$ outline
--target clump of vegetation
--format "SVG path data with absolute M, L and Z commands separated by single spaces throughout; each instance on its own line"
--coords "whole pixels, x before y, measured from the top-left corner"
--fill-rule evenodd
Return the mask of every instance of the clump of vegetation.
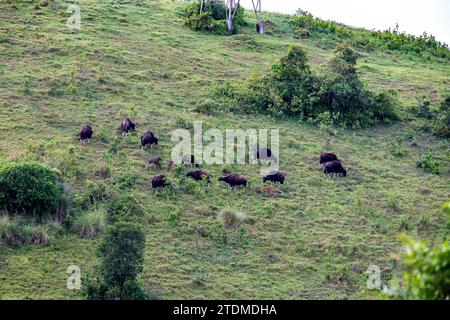
M 86 277 L 83 282 L 84 293 L 88 299 L 99 300 L 109 299 L 132 300 L 141 300 L 148 299 L 149 295 L 137 280 L 137 276 L 143 269 L 145 245 L 145 237 L 141 228 L 137 224 L 126 222 L 118 222 L 109 227 L 101 242 L 98 253 L 101 263 L 95 273 Z
M 235 109 L 247 112 L 263 111 L 276 115 L 285 115 L 297 117 L 306 122 L 317 123 L 320 119 L 329 118 L 329 125 L 349 127 L 366 127 L 378 123 L 398 120 L 397 106 L 398 100 L 396 92 L 392 90 L 386 90 L 377 94 L 366 89 L 366 85 L 359 77 L 356 71 L 357 53 L 347 45 L 341 44 L 336 48 L 334 57 L 330 60 L 326 73 L 320 76 L 315 75 L 309 66 L 305 51 L 299 46 L 291 47 L 286 56 L 272 66 L 271 72 L 262 78 L 250 79 L 242 85 L 235 85 L 228 83 L 212 92 L 224 105 L 231 104 Z
M 226 23 L 226 10 L 225 3 L 220 0 L 210 0 L 202 5 L 200 0 L 186 6 L 184 16 L 185 25 L 189 26 L 192 29 L 198 31 L 206 31 L 218 34 L 224 35 L 228 34 Z M 239 5 L 233 20 L 233 33 L 237 33 L 240 27 L 246 24 L 244 17 L 244 9 Z
M 334 44 L 340 42 L 345 41 L 358 48 L 367 50 L 384 49 L 398 51 L 408 54 L 418 54 L 422 55 L 426 53 L 442 58 L 450 59 L 450 52 L 447 44 L 437 41 L 433 35 L 429 35 L 425 32 L 419 37 L 399 32 L 398 24 L 394 30 L 376 31 L 372 31 L 354 28 L 332 21 L 327 21 L 314 17 L 311 13 L 299 9 L 296 15 L 292 17 L 291 22 L 301 37 L 309 37 L 320 40 L 323 42 Z
M 115 194 L 111 199 L 108 205 L 107 212 L 107 221 L 110 223 L 121 221 L 136 221 L 144 216 L 144 210 L 135 197 L 131 194 Z
M 57 172 L 45 166 L 35 163 L 10 163 L 0 168 L 0 206 L 10 213 L 21 214 L 26 214 L 39 217 L 41 220 L 44 215 L 52 213 L 57 213 L 61 207 L 61 203 L 64 199 L 64 192 L 61 181 Z
M 102 202 L 111 198 L 112 197 L 112 193 L 110 189 L 104 182 L 98 181 L 86 180 L 83 187 L 82 191 L 77 193 L 73 195 L 72 200 L 73 211 L 89 210 L 93 208 L 97 209 Z
M 445 138 L 450 138 L 450 95 L 449 95 L 443 99 L 440 104 L 434 117 L 432 125 L 432 133 L 437 136 Z
M 416 163 L 417 167 L 421 168 L 427 172 L 433 174 L 437 175 L 441 174 L 442 169 L 441 164 L 436 158 L 432 150 L 428 150 L 426 153 L 424 153 Z
M 408 271 L 404 272 L 405 283 L 402 288 L 397 293 L 401 298 L 408 299 L 435 300 L 450 300 L 450 243 L 447 241 L 431 246 L 425 241 L 416 241 L 403 234 L 402 240 L 406 245 L 406 253 L 404 257 Z
M 18 246 L 30 244 L 47 244 L 58 234 L 63 230 L 62 226 L 53 220 L 49 219 L 41 223 L 39 223 L 33 220 L 18 216 L 11 217 L 6 215 L 0 215 L 0 243 L 12 246 Z
M 73 228 L 81 237 L 86 238 L 93 238 L 99 234 L 105 227 L 106 223 L 106 210 L 103 208 L 99 208 L 99 209 L 92 211 L 82 213 L 74 217 L 72 223 Z
M 224 209 L 218 213 L 218 216 L 219 220 L 226 229 L 236 229 L 243 223 L 245 223 L 251 221 L 248 216 L 244 213 L 240 211 L 236 211 Z

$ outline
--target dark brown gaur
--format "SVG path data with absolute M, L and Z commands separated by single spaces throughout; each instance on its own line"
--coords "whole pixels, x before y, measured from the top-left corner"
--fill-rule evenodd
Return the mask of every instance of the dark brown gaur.
M 218 180 L 226 183 L 232 188 L 236 186 L 242 186 L 246 187 L 248 182 L 247 178 L 244 176 L 237 174 L 230 174 L 220 177 Z
M 194 170 L 196 171 L 192 171 L 186 174 L 186 177 L 189 177 L 195 180 L 196 181 L 202 181 L 205 176 L 208 184 L 210 183 L 210 180 L 211 176 L 207 171 L 201 170 Z
M 146 145 L 150 145 L 152 149 L 153 145 L 158 145 L 159 137 L 158 137 L 150 130 L 148 130 L 145 134 L 141 136 L 141 148 L 143 149 Z
M 167 186 L 171 184 L 167 183 L 165 179 L 166 179 L 164 175 L 161 175 L 153 177 L 151 182 L 152 184 L 153 192 L 155 192 L 157 188 L 162 188 Z
M 264 183 L 267 181 L 274 182 L 278 182 L 283 185 L 285 180 L 286 174 L 282 172 L 275 172 L 277 173 L 272 173 L 267 175 L 263 177 L 263 181 Z
M 126 118 L 122 121 L 121 125 L 122 137 L 126 137 L 127 136 L 129 131 L 134 131 L 135 129 L 135 123 L 131 122 L 133 121 L 128 118 Z
M 335 161 L 326 162 L 323 166 L 323 171 L 325 175 L 327 175 L 331 173 L 335 173 L 333 174 L 338 175 L 342 174 L 345 178 L 347 174 L 347 171 L 343 166 L 340 161 L 334 160 Z
M 79 136 L 80 134 L 80 143 L 89 142 L 89 141 L 92 137 L 93 133 L 93 129 L 92 128 L 89 124 L 85 124 L 81 130 Z

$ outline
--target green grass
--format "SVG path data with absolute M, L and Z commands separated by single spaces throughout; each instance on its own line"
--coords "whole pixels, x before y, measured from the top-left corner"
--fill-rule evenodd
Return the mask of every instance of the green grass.
M 147 239 L 145 264 L 142 280 L 164 299 L 207 298 L 317 299 L 374 298 L 378 293 L 367 291 L 365 271 L 370 264 L 380 265 L 384 281 L 401 271 L 399 233 L 404 229 L 413 236 L 433 240 L 449 236 L 446 217 L 441 211 L 442 202 L 449 197 L 449 142 L 413 131 L 409 122 L 355 131 L 342 130 L 326 148 L 324 134 L 317 128 L 302 124 L 295 119 L 274 119 L 260 115 L 250 116 L 224 114 L 212 117 L 193 112 L 195 102 L 206 96 L 211 85 L 224 79 L 243 79 L 255 72 L 264 73 L 292 44 L 301 43 L 306 49 L 316 69 L 333 53 L 331 49 L 306 40 L 294 39 L 284 16 L 269 15 L 279 26 L 279 33 L 259 37 L 251 24 L 239 35 L 227 37 L 191 31 L 183 26 L 181 4 L 173 1 L 139 1 L 123 5 L 115 1 L 80 1 L 83 28 L 77 33 L 67 29 L 65 7 L 58 0 L 59 10 L 35 9 L 35 1 L 16 2 L 0 0 L 0 162 L 33 159 L 48 163 L 64 171 L 66 179 L 76 192 L 83 189 L 85 179 L 96 180 L 95 173 L 106 165 L 103 155 L 109 150 L 115 150 L 110 161 L 111 175 L 105 182 L 135 196 L 148 212 L 144 227 Z M 173 172 L 169 177 L 176 187 L 153 195 L 150 186 L 150 177 L 160 173 L 156 168 L 145 168 L 145 159 L 150 155 L 162 156 L 167 163 L 173 145 L 169 134 L 181 124 L 190 124 L 195 120 L 203 120 L 204 126 L 220 128 L 280 128 L 281 169 L 289 175 L 278 197 L 269 197 L 260 187 L 262 182 L 254 165 L 238 167 L 239 172 L 249 177 L 250 188 L 231 192 L 217 181 L 222 166 L 205 167 L 215 176 L 211 187 L 179 185 Z M 0 245 L 0 298 L 82 299 L 81 292 L 66 289 L 66 268 L 73 263 L 87 270 L 95 263 L 98 238 L 87 240 L 68 230 L 47 245 L 28 245 L 16 248 Z M 423 93 L 436 100 L 449 92 L 450 65 L 434 59 L 423 61 L 417 57 L 385 52 L 364 53 L 357 68 L 370 88 L 390 87 L 399 89 L 403 104 L 407 106 Z M 324 179 L 318 164 L 318 154 L 325 150 L 337 152 L 349 170 L 347 179 Z M 217 216 L 222 209 L 242 212 L 255 220 L 225 231 Z M 442 175 L 429 174 L 416 166 L 416 162 L 430 147 L 442 165 Z M 114 146 L 114 137 L 121 120 L 126 115 L 136 120 L 138 131 Z M 161 137 L 161 144 L 152 151 L 141 151 L 138 145 L 138 136 L 150 127 Z M 89 145 L 79 145 L 76 135 L 85 121 L 91 122 L 97 132 Z M 201 237 L 195 229 L 199 224 L 205 227 L 209 237 Z M 404 147 L 399 155 L 392 150 L 392 140 Z

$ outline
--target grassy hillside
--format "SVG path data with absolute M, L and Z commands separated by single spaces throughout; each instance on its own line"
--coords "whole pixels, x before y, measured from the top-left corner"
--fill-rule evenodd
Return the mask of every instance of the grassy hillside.
M 250 25 L 237 35 L 228 37 L 194 32 L 183 26 L 182 3 L 171 1 L 98 1 L 80 0 L 82 24 L 79 33 L 66 28 L 66 6 L 57 0 L 54 8 L 36 6 L 40 1 L 0 1 L 0 162 L 37 160 L 62 170 L 75 195 L 97 179 L 95 172 L 105 166 L 104 153 L 112 147 L 121 119 L 128 116 L 137 121 L 137 132 L 121 142 L 111 161 L 111 177 L 102 181 L 123 193 L 135 196 L 147 211 L 144 227 L 147 239 L 146 256 L 142 281 L 165 299 L 184 298 L 335 299 L 376 297 L 377 293 L 366 290 L 366 268 L 374 263 L 381 267 L 383 280 L 388 280 L 400 270 L 398 234 L 403 230 L 416 237 L 433 240 L 447 237 L 449 230 L 439 206 L 450 196 L 449 141 L 414 131 L 409 121 L 357 131 L 343 130 L 325 147 L 324 135 L 318 128 L 302 124 L 295 119 L 273 119 L 269 117 L 227 114 L 209 116 L 193 112 L 195 102 L 207 96 L 210 85 L 225 79 L 243 79 L 255 72 L 264 72 L 293 44 L 302 43 L 316 69 L 326 61 L 333 51 L 312 41 L 295 39 L 285 16 L 271 14 L 265 16 L 277 25 L 277 31 L 263 37 L 254 33 L 251 13 L 247 14 Z M 288 173 L 286 184 L 280 188 L 280 197 L 270 197 L 260 190 L 261 182 L 258 169 L 249 165 L 234 168 L 250 178 L 250 188 L 231 192 L 217 181 L 209 188 L 201 186 L 190 188 L 180 184 L 172 172 L 170 176 L 175 188 L 152 195 L 149 180 L 160 170 L 145 168 L 145 159 L 152 154 L 169 160 L 172 145 L 170 134 L 174 128 L 191 127 L 193 120 L 202 120 L 206 128 L 280 128 L 280 169 Z M 0 298 L 40 298 L 73 299 L 82 297 L 80 292 L 66 289 L 66 267 L 74 263 L 86 271 L 95 263 L 98 238 L 87 240 L 70 231 L 65 231 L 47 245 L 29 245 L 16 248 L 0 244 Z M 414 104 L 417 96 L 428 95 L 434 102 L 450 92 L 450 63 L 432 58 L 424 61 L 419 57 L 387 52 L 362 53 L 357 69 L 370 88 L 388 87 L 398 89 L 404 106 Z M 326 150 L 337 152 L 349 169 L 348 177 L 341 179 L 324 178 L 318 165 L 318 153 Z M 221 208 L 244 211 L 255 222 L 235 231 L 225 231 L 216 217 Z M 416 160 L 430 147 L 445 167 L 441 175 L 431 175 L 416 167 Z M 139 150 L 138 137 L 149 127 L 161 137 L 161 144 L 152 151 Z M 89 145 L 80 145 L 76 136 L 85 121 L 92 123 L 97 133 Z M 196 225 L 203 225 L 210 235 L 203 239 L 196 231 Z M 216 181 L 222 170 L 222 166 L 208 166 Z M 396 155 L 395 148 L 405 148 L 405 155 Z

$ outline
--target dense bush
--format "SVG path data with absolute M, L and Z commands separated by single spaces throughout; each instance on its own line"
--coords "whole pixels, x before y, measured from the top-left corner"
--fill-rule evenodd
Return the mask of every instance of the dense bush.
M 11 163 L 4 166 L 0 169 L 0 206 L 9 212 L 14 213 L 35 215 L 41 218 L 44 214 L 57 212 L 64 195 L 63 188 L 57 172 L 37 163 Z
M 124 222 L 119 222 L 110 226 L 101 242 L 99 249 L 99 256 L 101 263 L 96 274 L 91 275 L 84 279 L 83 284 L 84 291 L 88 299 L 106 299 L 137 300 L 148 299 L 149 295 L 137 280 L 137 276 L 143 269 L 145 242 L 145 237 L 141 228 L 136 224 Z
M 203 8 L 200 14 L 200 1 L 193 2 L 185 7 L 185 25 L 189 26 L 192 29 L 198 31 L 206 31 L 224 35 L 229 33 L 226 26 L 226 9 L 224 1 L 218 0 L 209 0 Z M 236 33 L 241 26 L 245 25 L 244 10 L 240 5 L 233 20 L 233 32 Z
M 58 223 L 50 219 L 39 223 L 25 217 L 15 216 L 17 217 L 12 217 L 4 215 L 0 215 L 0 243 L 12 246 L 17 246 L 29 244 L 47 244 L 63 230 L 63 227 Z
M 418 161 L 416 162 L 417 167 L 421 168 L 425 171 L 429 173 L 438 175 L 441 173 L 442 169 L 441 164 L 436 158 L 432 150 L 430 150 L 423 154 L 422 154 Z
M 397 109 L 398 101 L 396 92 L 392 90 L 385 90 L 378 94 L 367 90 L 365 84 L 359 79 L 356 69 L 357 53 L 347 45 L 339 45 L 336 49 L 334 57 L 329 61 L 325 74 L 317 77 L 309 66 L 305 51 L 299 46 L 290 48 L 286 56 L 272 66 L 271 72 L 265 76 L 257 78 L 251 78 L 241 85 L 233 84 L 229 82 L 214 90 L 213 94 L 217 103 L 224 105 L 232 105 L 231 110 L 237 109 L 246 112 L 264 111 L 276 115 L 286 115 L 298 117 L 302 120 L 315 123 L 326 114 L 330 117 L 331 124 L 350 127 L 363 127 L 382 122 L 394 121 L 398 119 Z M 203 105 L 201 110 L 208 109 Z M 215 109 L 220 109 L 216 105 Z
M 367 126 L 386 121 L 397 120 L 396 105 L 397 105 L 396 92 L 392 90 L 384 91 L 378 94 L 368 91 L 364 82 L 358 76 L 356 69 L 356 65 L 358 57 L 355 51 L 346 45 L 338 45 L 335 51 L 334 57 L 329 61 L 327 71 L 322 77 L 318 105 L 331 113 L 335 124 L 354 127 Z
M 429 53 L 437 57 L 450 59 L 450 52 L 446 44 L 436 41 L 435 36 L 424 34 L 418 37 L 404 33 L 400 33 L 397 26 L 394 30 L 376 31 L 372 31 L 354 28 L 331 21 L 326 21 L 315 17 L 310 13 L 299 9 L 297 13 L 291 20 L 300 37 L 312 37 L 325 42 L 335 43 L 345 41 L 357 48 L 371 50 L 381 48 L 408 53 L 418 54 Z
M 111 199 L 108 205 L 107 212 L 107 221 L 110 223 L 121 221 L 137 221 L 144 216 L 144 210 L 135 197 L 131 194 L 115 194 Z

